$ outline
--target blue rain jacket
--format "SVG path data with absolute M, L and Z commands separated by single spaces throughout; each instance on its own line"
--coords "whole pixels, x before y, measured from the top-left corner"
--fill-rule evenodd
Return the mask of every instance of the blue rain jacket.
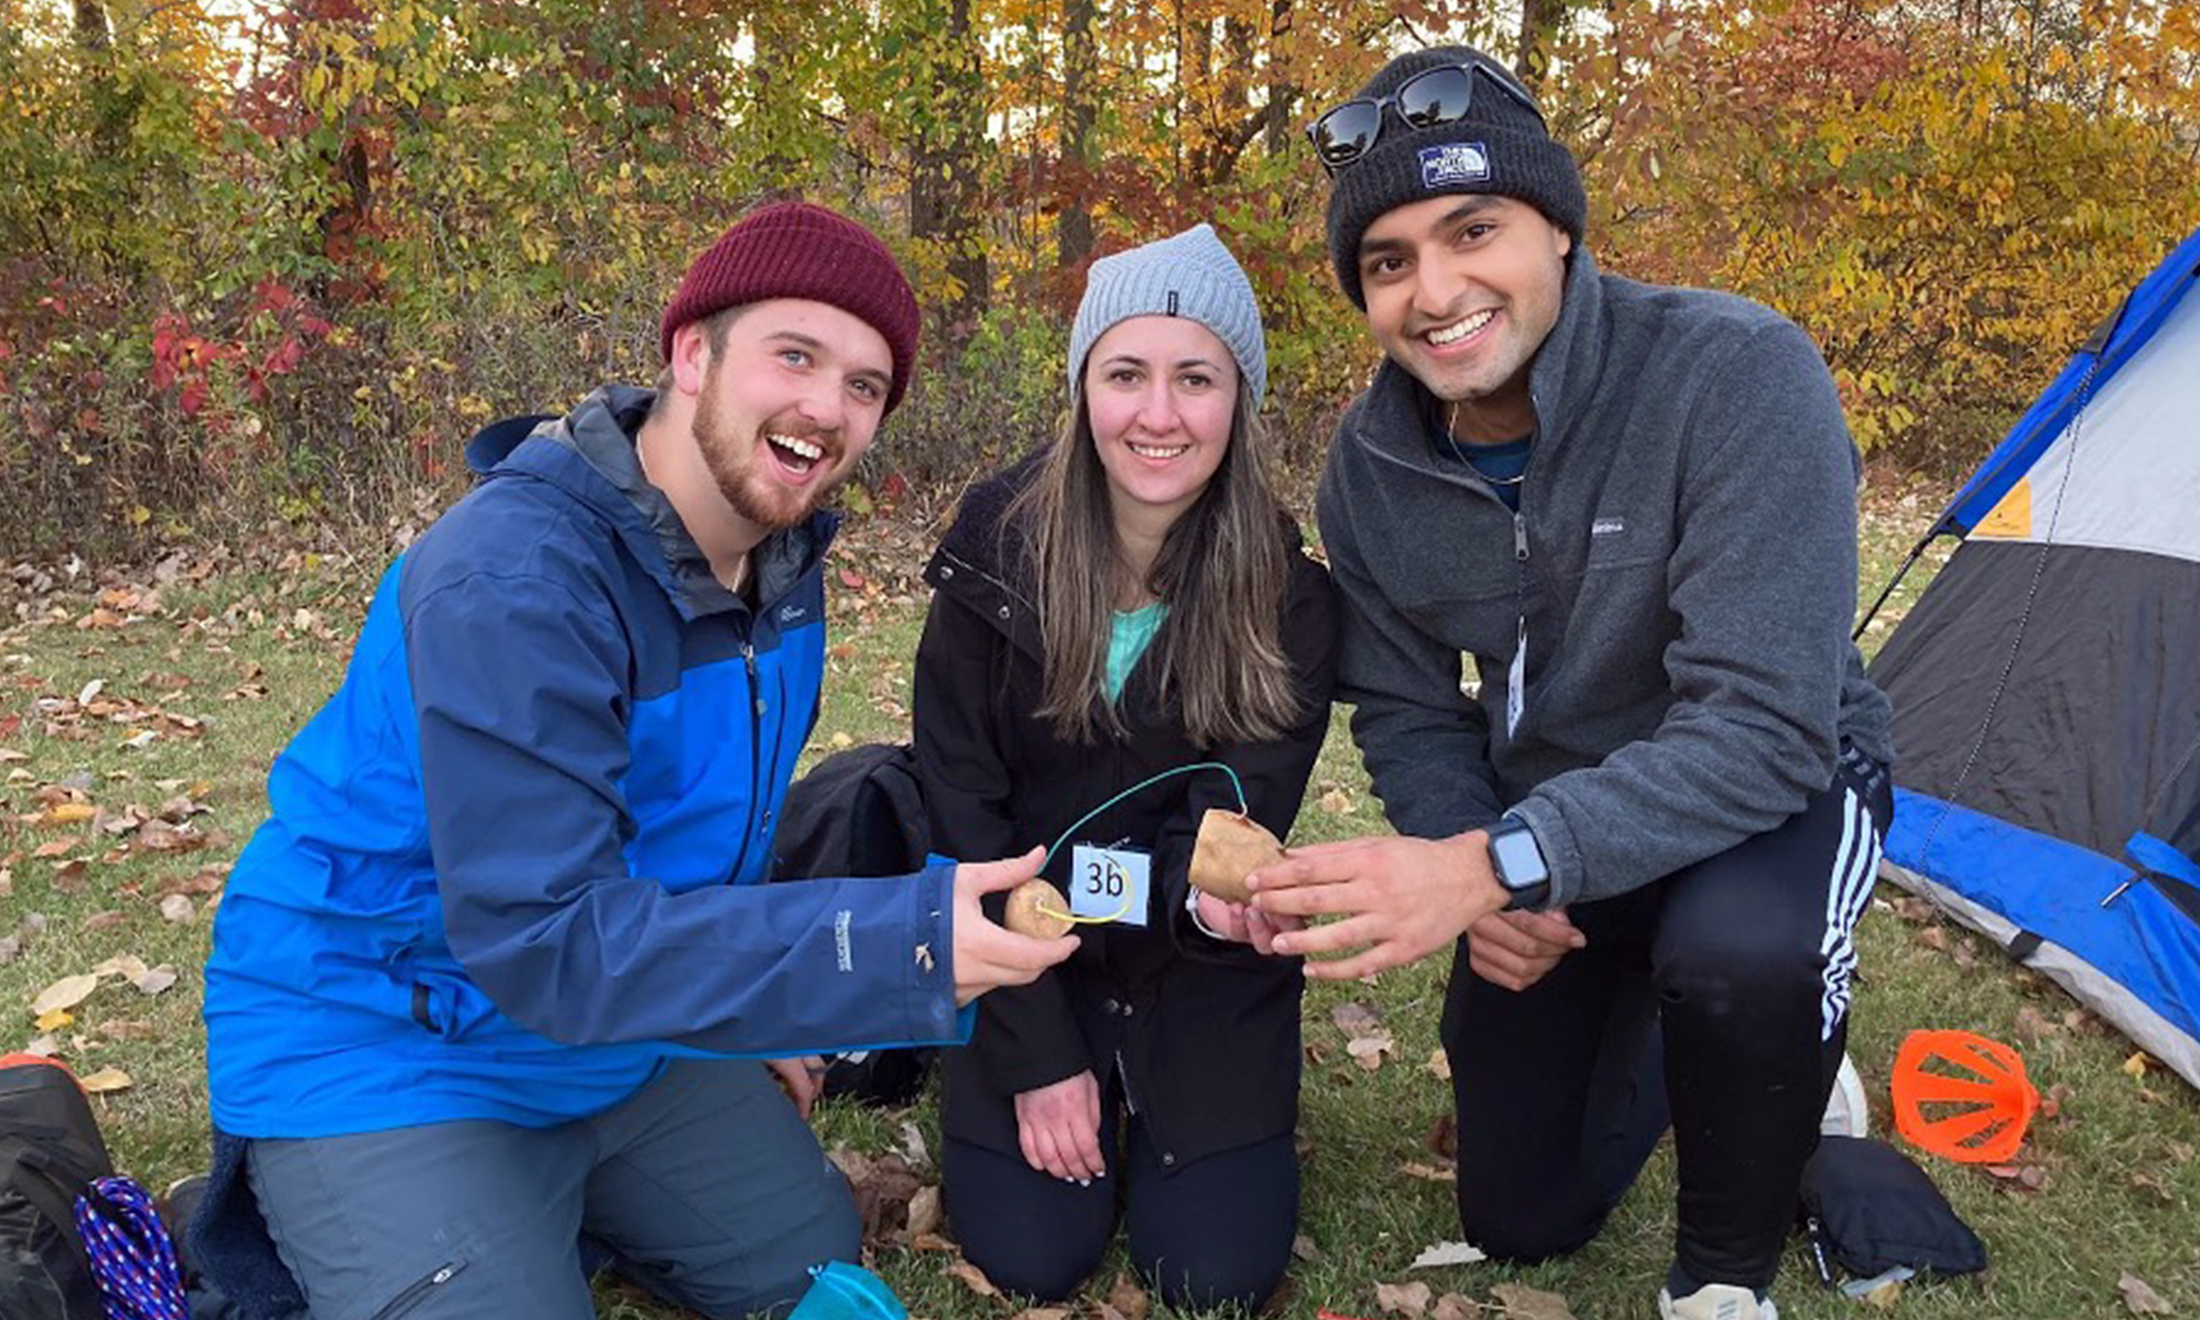
M 691 1054 L 783 1055 L 967 1039 L 969 1017 L 955 1010 L 950 962 L 951 866 L 904 877 L 767 884 L 774 828 L 798 753 L 816 719 L 825 652 L 822 559 L 836 522 L 829 514 L 767 540 L 753 555 L 756 606 L 723 588 L 661 494 L 641 474 L 633 443 L 652 395 L 610 386 L 563 419 L 520 419 L 483 431 L 468 452 L 484 479 L 392 566 L 379 585 L 341 688 L 281 754 L 269 776 L 272 813 L 238 860 L 218 912 L 205 987 L 213 1118 L 221 1131 L 244 1137 L 316 1137 L 467 1118 L 546 1126 L 610 1107 L 640 1089 L 669 1057 Z

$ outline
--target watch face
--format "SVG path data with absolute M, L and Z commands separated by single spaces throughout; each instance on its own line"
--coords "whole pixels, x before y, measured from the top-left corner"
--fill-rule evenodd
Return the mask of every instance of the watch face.
M 1527 829 L 1515 829 L 1492 836 L 1489 845 L 1493 863 L 1502 884 L 1508 889 L 1519 890 L 1547 882 L 1548 873 L 1539 848 L 1532 834 Z

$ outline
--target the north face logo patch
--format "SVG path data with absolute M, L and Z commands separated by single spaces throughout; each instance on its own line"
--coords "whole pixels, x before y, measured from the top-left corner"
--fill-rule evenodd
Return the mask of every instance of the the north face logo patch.
M 1490 177 L 1490 165 L 1485 145 L 1477 142 L 1446 144 L 1422 149 L 1419 154 L 1424 187 L 1431 190 L 1485 181 Z

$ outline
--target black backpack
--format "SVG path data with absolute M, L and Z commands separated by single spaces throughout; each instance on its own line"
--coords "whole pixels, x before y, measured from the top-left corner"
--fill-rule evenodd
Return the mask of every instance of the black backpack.
M 114 1170 L 88 1101 L 72 1074 L 62 1065 L 36 1056 L 17 1054 L 0 1057 L 0 1315 L 10 1320 L 102 1320 L 105 1311 L 74 1216 L 75 1202 L 95 1178 L 110 1176 Z
M 930 830 L 912 749 L 905 744 L 861 744 L 825 758 L 789 789 L 775 841 L 775 881 L 821 876 L 864 877 L 909 874 L 925 866 L 929 851 Z M 829 1058 L 822 1092 L 874 1105 L 899 1106 L 911 1102 L 922 1090 L 937 1052 L 932 1046 L 846 1053 Z

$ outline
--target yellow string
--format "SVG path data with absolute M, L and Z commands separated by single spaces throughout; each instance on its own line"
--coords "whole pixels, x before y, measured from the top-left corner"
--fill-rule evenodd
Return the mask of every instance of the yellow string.
M 1090 915 L 1082 916 L 1058 911 L 1045 905 L 1035 904 L 1033 909 L 1043 915 L 1077 924 L 1097 924 L 1115 921 L 1127 913 L 1130 905 L 1130 899 L 1127 892 L 1122 903 L 1115 912 L 1104 915 Z

